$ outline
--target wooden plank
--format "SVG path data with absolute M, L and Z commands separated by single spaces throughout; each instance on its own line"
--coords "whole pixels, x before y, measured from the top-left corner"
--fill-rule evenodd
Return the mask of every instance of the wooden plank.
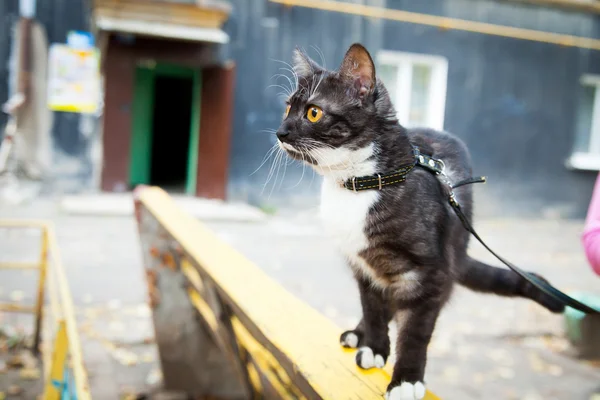
M 7 269 L 28 270 L 36 270 L 40 268 L 40 266 L 38 263 L 20 262 L 4 262 L 0 263 L 0 269 L 4 269 L 9 270 Z
M 43 397 L 44 400 L 57 400 L 61 399 L 62 393 L 62 388 L 69 344 L 66 329 L 66 324 L 64 320 L 59 322 L 54 343 L 53 354 L 51 362 L 50 373 L 46 378 L 45 387 Z
M 356 366 L 354 351 L 342 349 L 339 345 L 339 336 L 342 330 L 325 317 L 291 294 L 269 277 L 259 268 L 218 238 L 200 222 L 178 208 L 173 201 L 163 190 L 156 188 L 145 188 L 136 192 L 141 202 L 193 260 L 213 281 L 223 300 L 232 307 L 235 315 L 252 337 L 281 362 L 280 358 L 291 360 L 295 371 L 306 379 L 320 398 L 333 399 L 358 399 L 381 398 L 390 380 L 391 365 L 384 370 L 373 370 L 365 371 Z M 428 391 L 426 400 L 438 399 Z
M 6 312 L 17 313 L 21 313 L 34 314 L 35 312 L 35 307 L 31 306 L 25 306 L 17 304 L 7 303 L 0 303 L 0 311 Z
M 561 8 L 565 10 L 586 12 L 600 14 L 600 4 L 597 0 L 592 1 L 586 0 L 507 0 L 509 1 L 528 4 L 535 5 L 542 7 L 550 7 Z
M 47 233 L 48 239 L 49 262 L 53 270 L 57 285 L 60 298 L 60 304 L 63 315 L 67 335 L 69 343 L 69 348 L 70 360 L 75 382 L 75 388 L 78 400 L 91 400 L 91 396 L 89 390 L 89 383 L 83 360 L 80 340 L 76 321 L 75 317 L 74 306 L 71 293 L 63 266 L 54 230 L 52 225 L 48 225 Z
M 149 213 L 136 204 L 136 215 L 139 225 L 143 259 L 146 272 L 156 341 L 163 374 L 164 389 L 176 392 L 184 392 L 193 397 L 208 396 L 226 399 L 246 399 L 248 391 L 240 366 L 236 366 L 225 337 L 221 336 L 216 341 L 213 329 L 221 330 L 219 315 L 212 310 L 206 311 L 210 306 L 204 304 L 205 298 L 200 306 L 203 311 L 200 319 L 196 307 L 199 302 L 190 302 L 188 289 L 197 289 L 187 284 L 188 279 L 179 269 L 182 263 L 174 248 L 176 244 Z
M 193 4 L 127 0 L 120 1 L 112 0 L 94 1 L 94 15 L 98 16 L 128 19 L 136 19 L 146 21 L 158 21 L 180 25 L 186 25 L 199 27 L 216 28 L 220 28 L 228 17 L 230 11 L 226 8 L 213 8 L 201 7 Z
M 34 354 L 39 354 L 40 349 L 39 348 L 41 336 L 42 323 L 44 314 L 44 308 L 46 288 L 46 280 L 48 265 L 48 252 L 49 248 L 48 231 L 44 230 L 42 234 L 42 243 L 40 251 L 40 258 L 39 263 L 40 263 L 37 294 L 36 305 L 36 309 L 35 313 L 36 317 L 33 347 Z

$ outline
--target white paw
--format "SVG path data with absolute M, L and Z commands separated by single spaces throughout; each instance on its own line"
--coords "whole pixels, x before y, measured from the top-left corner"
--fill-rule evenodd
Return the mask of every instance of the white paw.
M 413 384 L 406 382 L 404 382 L 399 386 L 394 387 L 391 391 L 387 392 L 385 396 L 385 400 L 420 400 L 424 398 L 426 392 L 425 387 L 422 382 L 417 382 Z
M 372 350 L 368 347 L 361 347 L 358 351 L 356 357 L 356 361 L 359 366 L 364 369 L 368 369 L 376 367 L 377 368 L 383 368 L 385 365 L 385 360 L 382 356 L 378 354 L 374 354 Z
M 342 336 L 341 345 L 344 347 L 353 348 L 357 348 L 359 340 L 358 336 L 354 333 L 350 332 Z

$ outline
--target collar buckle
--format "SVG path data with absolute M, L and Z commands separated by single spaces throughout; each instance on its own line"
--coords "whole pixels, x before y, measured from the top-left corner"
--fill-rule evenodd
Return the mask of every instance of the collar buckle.
M 353 177 L 352 180 L 352 187 L 354 192 L 357 192 L 356 185 L 356 177 Z
M 378 175 L 378 180 L 379 190 L 382 190 L 382 179 L 380 174 L 378 172 L 377 177 Z

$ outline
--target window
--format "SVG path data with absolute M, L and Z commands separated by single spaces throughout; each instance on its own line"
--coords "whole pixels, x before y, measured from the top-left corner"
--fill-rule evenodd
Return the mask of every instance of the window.
M 378 54 L 377 61 L 377 73 L 389 92 L 393 103 L 397 111 L 400 123 L 407 127 L 423 126 L 443 130 L 445 106 L 448 62 L 444 57 L 400 52 L 383 51 Z
M 574 151 L 567 163 L 570 168 L 585 170 L 600 170 L 600 76 L 594 75 L 584 75 L 580 81 L 582 85 L 576 118 Z

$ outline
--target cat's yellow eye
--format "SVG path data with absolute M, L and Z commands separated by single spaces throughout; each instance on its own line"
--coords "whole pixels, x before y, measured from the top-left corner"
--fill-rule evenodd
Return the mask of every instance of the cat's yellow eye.
M 284 119 L 287 118 L 288 115 L 291 108 L 291 105 L 287 105 L 284 115 Z
M 307 118 L 310 122 L 314 123 L 319 121 L 322 117 L 323 113 L 322 109 L 316 106 L 310 106 L 307 112 Z

